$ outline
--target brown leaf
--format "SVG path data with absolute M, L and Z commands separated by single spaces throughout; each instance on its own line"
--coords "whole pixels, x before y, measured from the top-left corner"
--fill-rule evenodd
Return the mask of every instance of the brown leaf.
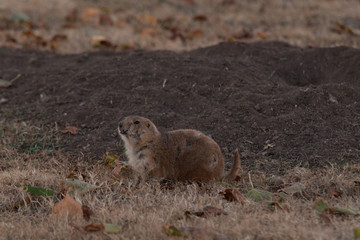
M 193 215 L 194 216 L 205 218 L 212 216 L 227 215 L 229 214 L 221 209 L 214 207 L 210 206 L 206 206 L 202 211 L 193 212 L 187 211 L 185 213 L 186 217 L 187 215 L 188 217 Z
M 193 20 L 198 21 L 206 21 L 209 19 L 204 15 L 195 15 L 193 18 Z
M 336 28 L 333 28 L 332 31 L 340 34 L 343 33 L 345 33 L 351 35 L 355 35 L 354 31 L 349 27 L 338 21 L 336 23 Z
M 105 38 L 104 36 L 96 35 L 97 36 L 93 36 L 91 42 L 93 47 L 96 48 L 107 49 L 111 49 L 116 48 L 116 45 L 115 45 Z
M 115 160 L 115 164 L 116 164 L 113 170 L 112 169 L 112 173 L 115 177 L 120 178 L 122 178 L 124 174 L 122 173 L 126 173 L 132 170 L 131 169 L 126 163 L 125 165 L 125 163 L 118 160 Z
M 201 37 L 203 35 L 203 31 L 199 29 L 197 29 L 192 32 L 193 37 Z
M 68 40 L 68 39 L 67 35 L 63 34 L 55 34 L 51 39 L 51 41 L 61 41 Z
M 325 212 L 322 212 L 320 216 L 323 221 L 328 225 L 332 224 L 331 223 L 331 221 L 329 217 L 329 212 L 327 211 L 323 211 Z
M 342 191 L 341 189 L 337 187 L 333 182 L 330 187 L 328 187 L 326 191 L 327 191 L 327 194 L 331 197 L 333 197 L 337 198 L 341 196 L 343 192 Z
M 266 35 L 262 32 L 258 32 L 257 35 L 260 39 L 265 40 L 266 40 Z
M 84 229 L 84 230 L 88 232 L 92 232 L 103 231 L 105 228 L 103 224 L 102 223 L 100 224 L 90 224 L 85 226 Z
M 82 23 L 86 24 L 99 25 L 100 21 L 100 16 L 101 12 L 100 10 L 96 8 L 90 8 L 92 7 L 88 8 L 87 8 L 81 13 L 80 18 L 82 22 Z
M 236 189 L 232 188 L 234 189 L 226 189 L 222 192 L 219 193 L 223 195 L 224 195 L 224 199 L 231 202 L 239 202 L 244 205 L 247 201 L 248 203 L 248 199 Z
M 242 179 L 242 177 L 238 175 L 237 175 L 234 180 L 236 182 L 240 182 Z
M 52 218 L 57 217 L 62 217 L 62 218 L 66 217 L 69 219 L 79 219 L 83 217 L 83 213 L 81 205 L 69 195 L 67 194 L 64 199 L 59 202 L 55 204 L 52 214 Z
M 78 128 L 74 126 L 68 126 L 64 129 L 60 131 L 65 134 L 68 133 L 70 133 L 74 135 L 78 134 L 77 133 L 77 130 Z
M 82 205 L 83 217 L 86 221 L 89 221 L 91 216 L 93 213 L 91 209 L 89 209 L 91 208 L 85 205 Z

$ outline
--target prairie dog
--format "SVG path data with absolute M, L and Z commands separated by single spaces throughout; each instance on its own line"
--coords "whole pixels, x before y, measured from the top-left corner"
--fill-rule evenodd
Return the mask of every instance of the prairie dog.
M 203 181 L 220 180 L 224 178 L 227 180 L 234 180 L 240 168 L 240 158 L 237 148 L 235 151 L 235 156 L 233 165 L 231 170 L 225 177 L 224 170 L 224 160 L 220 148 L 216 142 L 199 131 L 190 129 L 183 129 L 160 133 L 156 127 L 149 119 L 138 116 L 127 116 L 119 123 L 118 130 L 119 134 L 125 145 L 126 153 L 130 165 L 133 170 L 142 174 L 157 178 L 163 178 L 182 181 L 188 180 L 193 181 Z

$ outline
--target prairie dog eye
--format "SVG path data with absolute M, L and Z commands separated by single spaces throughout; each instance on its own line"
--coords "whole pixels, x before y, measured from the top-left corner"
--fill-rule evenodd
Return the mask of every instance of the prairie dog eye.
M 141 122 L 137 121 L 134 121 L 134 124 L 139 124 Z

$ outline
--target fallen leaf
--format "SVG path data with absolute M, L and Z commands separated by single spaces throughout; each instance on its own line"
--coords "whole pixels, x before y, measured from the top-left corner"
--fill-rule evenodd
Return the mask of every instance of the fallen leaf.
M 355 239 L 356 238 L 360 238 L 360 227 L 355 228 L 353 230 Z
M 42 187 L 37 187 L 29 185 L 25 185 L 27 186 L 24 186 L 24 190 L 28 191 L 31 195 L 48 196 L 52 196 L 54 195 L 54 191 L 50 189 L 40 188 Z
M 330 214 L 336 214 L 351 215 L 356 216 L 360 214 L 360 209 L 352 209 L 341 207 L 332 207 L 328 206 L 323 199 L 320 198 L 315 200 L 313 208 L 316 210 L 319 215 L 324 214 L 322 213 L 326 212 Z
M 204 15 L 195 15 L 193 18 L 193 20 L 198 21 L 202 21 L 200 22 L 206 21 L 209 19 Z
M 283 199 L 286 199 L 288 196 L 289 195 L 284 192 L 279 192 L 274 195 L 281 197 L 279 198 Z
M 79 128 L 72 126 L 68 126 L 64 129 L 60 131 L 65 134 L 68 133 L 72 133 L 70 134 L 76 135 L 77 133 L 77 129 Z
M 87 221 L 89 221 L 91 216 L 93 213 L 91 209 L 89 209 L 91 208 L 85 205 L 82 205 L 83 218 Z
M 203 35 L 203 31 L 199 29 L 197 29 L 192 32 L 193 37 L 201 37 Z
M 92 37 L 91 42 L 92 46 L 95 48 L 107 49 L 111 49 L 116 48 L 116 45 L 115 45 L 108 40 L 103 36 L 99 35 L 96 35 Z
M 332 185 L 326 189 L 328 190 L 326 190 L 328 195 L 331 197 L 333 197 L 337 198 L 341 196 L 343 192 L 341 192 L 343 191 L 334 184 L 330 184 Z
M 186 216 L 195 216 L 205 218 L 212 216 L 228 215 L 228 213 L 221 209 L 215 207 L 209 206 L 205 206 L 202 211 L 193 212 L 187 211 L 185 213 Z
M 237 189 L 226 189 L 222 192 L 219 193 L 223 195 L 224 195 L 224 199 L 231 202 L 239 202 L 244 205 L 244 204 L 248 202 L 248 201 L 244 195 L 240 193 Z
M 0 104 L 2 104 L 8 102 L 8 99 L 4 98 L 0 98 Z
M 54 205 L 53 211 L 52 213 L 52 217 L 62 217 L 62 218 L 66 217 L 69 219 L 79 219 L 83 217 L 83 213 L 81 205 L 69 195 L 67 194 L 64 199 Z
M 319 198 L 320 199 L 316 199 L 314 203 L 313 207 L 320 216 L 324 211 L 325 211 L 329 209 L 328 205 L 321 199 Z
M 30 21 L 30 17 L 26 14 L 21 12 L 19 12 L 11 14 L 11 19 L 15 21 L 26 22 Z
M 84 229 L 84 230 L 88 232 L 92 232 L 103 231 L 105 229 L 104 224 L 100 223 L 102 224 L 90 224 L 85 226 Z
M 12 84 L 12 82 L 1 79 L 0 80 L 0 87 L 3 88 L 7 88 L 11 86 Z
M 268 206 L 271 206 L 279 209 L 284 210 L 288 212 L 290 212 L 290 209 L 285 205 L 279 204 L 281 203 L 274 201 L 271 200 L 263 202 Z
M 287 192 L 285 193 L 290 194 L 292 195 L 296 193 L 302 193 L 305 189 L 306 188 L 305 185 L 299 182 L 297 182 L 293 184 L 284 188 L 282 191 Z
M 252 189 L 248 191 L 247 196 L 251 199 L 256 202 L 262 201 L 268 199 L 270 199 L 274 194 L 270 192 L 258 189 Z
M 63 182 L 67 187 L 72 187 L 72 191 L 73 190 L 79 193 L 79 194 L 83 194 L 90 191 L 95 189 L 99 187 L 92 184 L 82 181 L 75 179 L 64 179 Z
M 83 24 L 99 25 L 100 21 L 100 16 L 101 12 L 100 10 L 96 8 L 91 8 L 92 7 L 88 8 L 85 8 L 87 9 L 83 10 L 80 16 L 80 18 Z
M 355 35 L 354 31 L 349 27 L 342 23 L 338 21 L 336 23 L 336 27 L 331 29 L 333 30 L 332 31 L 340 34 L 343 33 L 345 33 L 351 35 Z
M 108 223 L 104 223 L 104 227 L 105 227 L 104 231 L 108 233 L 117 233 L 121 231 L 121 226 L 114 224 Z
M 360 214 L 360 209 L 350 209 L 342 207 L 333 207 L 335 208 L 330 208 L 330 213 L 339 214 L 349 215 L 353 215 L 356 216 Z
M 260 39 L 265 40 L 266 40 L 266 35 L 264 33 L 260 32 L 258 32 L 257 35 Z
M 103 161 L 107 164 L 113 163 L 116 161 L 114 160 L 119 160 L 120 156 L 116 154 L 110 152 L 106 152 L 104 156 L 103 157 Z
M 234 180 L 236 182 L 240 182 L 242 179 L 242 177 L 238 175 L 237 175 Z
M 166 225 L 162 226 L 163 229 L 168 236 L 184 236 L 184 237 L 187 235 L 183 235 L 176 227 L 171 225 L 172 226 L 167 226 Z
M 115 160 L 115 164 L 116 164 L 113 170 L 112 171 L 113 176 L 115 176 L 117 178 L 128 177 L 132 174 L 132 170 L 129 165 L 128 165 L 125 163 L 118 160 Z

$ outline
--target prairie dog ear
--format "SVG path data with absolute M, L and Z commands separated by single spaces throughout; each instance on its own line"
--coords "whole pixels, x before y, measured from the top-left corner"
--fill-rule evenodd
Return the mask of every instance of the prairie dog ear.
M 149 123 L 148 122 L 147 127 L 150 128 L 151 124 Z

